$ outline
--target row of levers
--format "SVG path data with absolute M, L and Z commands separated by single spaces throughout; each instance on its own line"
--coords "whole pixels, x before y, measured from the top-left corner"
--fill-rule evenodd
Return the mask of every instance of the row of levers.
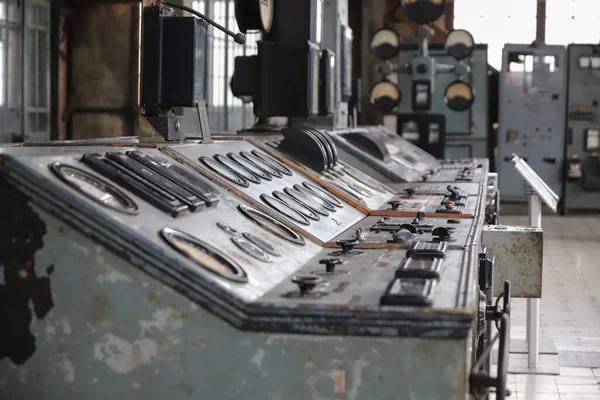
M 213 132 L 201 90 L 205 72 L 195 64 L 211 26 L 196 17 L 176 16 L 170 6 L 158 3 L 143 9 L 142 114 L 157 133 L 153 138 L 142 137 L 15 144 L 0 147 L 1 247 L 8 255 L 0 285 L 0 315 L 7 323 L 0 332 L 0 392 L 5 399 L 68 399 L 78 394 L 87 399 L 466 399 L 474 389 L 468 380 L 475 366 L 493 381 L 487 344 L 496 332 L 483 309 L 496 302 L 482 274 L 493 266 L 493 257 L 480 242 L 484 226 L 498 219 L 498 189 L 487 159 L 438 159 L 383 126 L 360 126 L 355 123 L 357 101 L 350 69 L 352 37 L 343 13 L 330 50 L 309 41 L 313 31 L 287 27 L 276 19 L 311 14 L 322 2 L 239 2 L 236 18 L 242 33 L 263 32 L 258 55 L 237 59 L 232 91 L 254 103 L 257 122 L 241 132 Z M 405 11 L 434 18 L 441 2 L 405 1 Z M 173 35 L 193 34 L 190 46 L 174 61 L 168 45 Z M 386 107 L 395 95 L 384 92 L 371 98 Z M 175 116 L 172 107 L 186 107 L 193 112 Z M 276 125 L 272 117 L 287 117 L 287 125 Z M 385 53 L 391 45 L 375 43 L 374 48 Z M 454 106 L 468 108 L 469 99 L 461 98 Z

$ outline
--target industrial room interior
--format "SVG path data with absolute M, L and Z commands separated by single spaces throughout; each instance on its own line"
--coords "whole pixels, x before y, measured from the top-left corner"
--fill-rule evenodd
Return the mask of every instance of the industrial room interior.
M 0 0 L 0 400 L 98 399 L 433 400 L 600 400 L 600 246 L 600 1 L 589 0 Z

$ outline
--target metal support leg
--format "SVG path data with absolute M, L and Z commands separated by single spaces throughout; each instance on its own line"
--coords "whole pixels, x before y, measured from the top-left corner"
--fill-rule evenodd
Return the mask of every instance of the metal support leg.
M 540 303 L 539 299 L 527 299 L 527 334 L 528 356 L 528 362 L 529 368 L 537 368 L 539 359 L 540 317 L 539 318 L 540 308 Z M 529 195 L 529 225 L 533 227 L 541 227 L 542 208 L 541 200 L 538 195 Z

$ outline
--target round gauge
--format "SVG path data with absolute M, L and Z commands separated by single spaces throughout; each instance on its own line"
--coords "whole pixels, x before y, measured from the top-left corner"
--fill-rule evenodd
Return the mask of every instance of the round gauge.
M 264 180 L 271 181 L 273 177 L 267 172 L 262 169 L 255 164 L 240 155 L 236 153 L 228 153 L 228 157 L 259 177 Z
M 295 244 L 300 245 L 304 245 L 305 243 L 304 239 L 294 231 L 270 216 L 254 208 L 243 205 L 239 205 L 238 208 L 244 215 L 262 227 L 276 236 Z
M 427 24 L 435 21 L 442 16 L 446 6 L 447 0 L 401 0 L 401 4 L 408 18 L 420 24 Z
M 314 198 L 314 196 L 311 196 L 303 192 L 290 188 L 285 188 L 284 191 L 287 195 L 294 199 L 299 203 L 319 214 L 323 216 L 329 216 L 329 211 L 335 211 L 335 207 L 328 204 L 327 208 Z
M 222 164 L 232 170 L 238 175 L 242 177 L 248 181 L 253 183 L 260 184 L 262 180 L 255 174 L 229 158 L 221 154 L 217 154 L 212 157 Z
M 54 162 L 48 166 L 54 174 L 66 184 L 91 200 L 103 206 L 118 212 L 131 215 L 137 215 L 139 212 L 138 207 L 134 201 L 122 191 L 100 178 L 86 172 L 78 168 L 62 164 L 58 162 Z
M 324 190 L 320 187 L 304 180 L 303 184 L 306 188 L 310 190 L 318 196 L 323 199 L 329 202 L 337 207 L 342 208 L 343 206 L 342 202 L 334 196 Z
M 264 251 L 259 247 L 245 238 L 239 236 L 235 236 L 231 238 L 231 239 L 234 244 L 243 251 L 247 254 L 261 261 L 266 262 L 271 262 L 271 257 Z
M 374 85 L 371 90 L 370 101 L 376 108 L 386 111 L 390 111 L 396 107 L 401 101 L 402 96 L 400 90 L 397 85 L 389 81 L 385 80 Z
M 301 213 L 285 203 L 269 195 L 265 194 L 261 194 L 260 197 L 264 203 L 270 206 L 270 207 L 286 217 L 291 220 L 304 225 L 310 225 L 310 223 Z
M 371 49 L 377 56 L 383 60 L 389 60 L 400 53 L 401 38 L 395 30 L 385 27 L 376 31 L 371 40 L 370 47 Z
M 197 238 L 186 233 L 169 228 L 165 228 L 160 232 L 164 240 L 176 250 L 185 256 L 196 265 L 209 271 L 225 279 L 236 282 L 245 283 L 249 280 L 245 271 L 233 260 L 215 248 Z
M 235 0 L 235 16 L 239 28 L 242 33 L 253 32 L 259 32 L 268 33 L 271 28 L 273 20 L 273 0 Z
M 267 172 L 274 177 L 281 178 L 284 176 L 278 170 L 252 153 L 244 152 L 239 153 L 245 158 L 255 164 L 262 169 Z
M 328 211 L 336 212 L 337 208 L 332 204 L 305 187 L 299 184 L 294 184 L 294 191 L 290 190 L 289 192 L 284 189 L 286 193 L 295 198 L 297 197 L 296 192 L 300 192 L 302 200 L 312 208 L 312 204 L 316 203 L 319 208 L 324 208 Z M 315 209 L 315 211 L 321 212 L 319 211 Z
M 269 165 L 273 168 L 286 175 L 291 176 L 293 175 L 293 172 L 284 164 L 273 157 L 264 153 L 262 153 L 254 149 L 251 153 Z
M 278 191 L 273 192 L 274 197 L 300 212 L 303 215 L 308 218 L 317 221 L 321 218 L 309 207 L 303 204 L 297 200 L 290 196 L 282 192 Z
M 204 157 L 200 157 L 200 161 L 215 173 L 221 177 L 231 182 L 244 187 L 249 187 L 249 182 L 245 179 L 237 174 L 235 171 L 211 158 L 203 156 Z
M 260 248 L 267 253 L 274 256 L 281 256 L 281 253 L 270 243 L 256 235 L 247 232 L 242 234 L 244 238 L 251 242 Z
M 475 94 L 472 87 L 469 83 L 458 80 L 451 83 L 446 89 L 444 98 L 446 103 L 449 108 L 455 111 L 464 111 L 469 109 L 472 105 L 475 99 Z
M 472 54 L 475 47 L 475 42 L 473 36 L 467 31 L 463 29 L 459 29 L 451 32 L 447 35 L 445 43 L 445 47 L 447 52 L 453 57 L 458 60 L 462 60 L 468 57 Z

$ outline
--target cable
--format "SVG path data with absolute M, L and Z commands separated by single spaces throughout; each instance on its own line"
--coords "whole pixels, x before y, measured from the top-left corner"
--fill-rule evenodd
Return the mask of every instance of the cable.
M 241 33 L 237 33 L 237 34 L 233 32 L 204 15 L 197 11 L 189 7 L 172 3 L 168 1 L 161 0 L 157 0 L 157 3 L 161 4 L 186 11 L 192 14 L 205 21 L 214 27 L 220 30 L 226 34 L 232 37 L 236 43 L 240 44 L 244 44 L 246 41 L 246 36 Z

